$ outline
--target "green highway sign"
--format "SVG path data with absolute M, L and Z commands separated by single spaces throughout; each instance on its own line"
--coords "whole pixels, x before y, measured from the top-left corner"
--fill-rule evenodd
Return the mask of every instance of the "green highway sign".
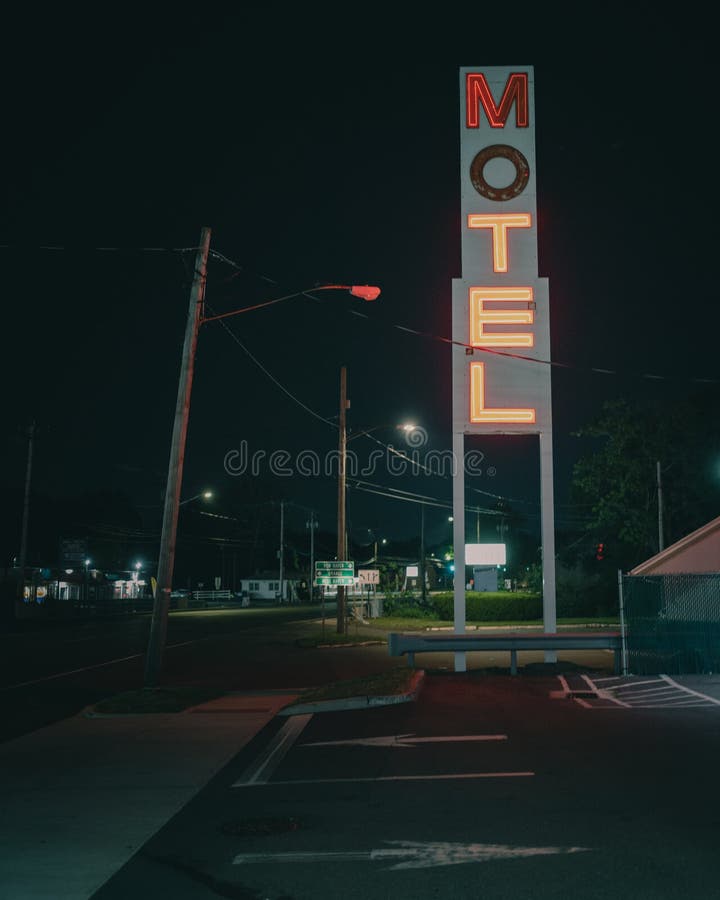
M 344 561 L 333 560 L 329 561 L 317 561 L 315 564 L 315 578 L 323 577 L 338 578 L 353 578 L 355 573 L 354 561 Z
M 353 586 L 355 583 L 355 579 L 352 575 L 346 576 L 316 575 L 314 582 L 314 586 Z

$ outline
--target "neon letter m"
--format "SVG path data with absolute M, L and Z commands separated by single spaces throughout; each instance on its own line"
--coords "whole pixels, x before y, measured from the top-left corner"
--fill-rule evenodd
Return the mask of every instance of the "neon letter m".
M 510 73 L 500 103 L 497 107 L 483 73 L 468 73 L 466 77 L 466 124 L 468 128 L 478 128 L 480 119 L 480 104 L 484 111 L 492 128 L 503 128 L 508 118 L 512 104 L 516 103 L 516 124 L 518 128 L 528 128 L 528 73 Z

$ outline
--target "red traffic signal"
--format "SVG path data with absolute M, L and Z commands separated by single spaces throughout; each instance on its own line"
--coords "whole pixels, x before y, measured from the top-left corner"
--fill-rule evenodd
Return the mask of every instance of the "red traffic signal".
M 596 560 L 601 561 L 604 559 L 604 543 L 598 543 L 596 549 Z

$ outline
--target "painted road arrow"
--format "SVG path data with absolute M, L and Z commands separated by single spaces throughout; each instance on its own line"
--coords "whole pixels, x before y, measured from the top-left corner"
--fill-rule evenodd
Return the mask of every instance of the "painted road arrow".
M 499 741 L 508 739 L 506 734 L 471 735 L 445 736 L 418 737 L 411 733 L 409 734 L 382 736 L 307 743 L 299 745 L 305 747 L 365 746 L 372 747 L 412 748 L 419 744 L 430 743 L 487 741 Z
M 265 863 L 305 863 L 353 861 L 392 862 L 387 868 L 391 870 L 422 868 L 523 858 L 548 855 L 563 855 L 592 850 L 585 847 L 515 847 L 499 844 L 468 844 L 441 842 L 388 841 L 389 847 L 367 851 L 256 853 L 238 854 L 233 861 L 234 865 Z

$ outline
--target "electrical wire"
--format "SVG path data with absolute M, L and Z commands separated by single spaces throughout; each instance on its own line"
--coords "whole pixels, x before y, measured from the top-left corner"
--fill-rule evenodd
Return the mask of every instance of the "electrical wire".
M 611 369 L 600 367 L 584 367 L 556 360 L 542 359 L 484 347 L 477 347 L 467 343 L 397 323 L 391 323 L 385 327 L 396 329 L 409 334 L 449 345 L 461 347 L 488 354 L 496 355 L 563 369 L 617 377 L 628 377 L 646 380 L 704 384 L 720 384 L 720 379 L 690 376 L 686 377 L 674 377 L 653 373 L 644 373 Z M 6 243 L 0 245 L 0 249 L 29 249 L 49 251 L 120 252 L 158 252 L 179 253 L 198 252 L 199 247 L 111 247 L 76 248 L 59 245 L 38 245 L 28 248 L 23 245 Z M 209 250 L 209 257 L 231 266 L 238 274 L 247 270 L 219 251 Z M 292 296 L 304 295 L 318 301 L 310 292 L 303 291 L 244 309 L 243 312 L 248 312 L 278 303 Z M 373 318 L 352 309 L 349 313 L 377 324 Z M 253 273 L 258 277 L 272 284 L 280 284 L 276 280 L 259 273 Z
M 336 423 L 318 413 L 298 398 L 275 377 L 251 352 L 245 345 L 229 327 L 226 323 L 221 320 L 220 325 L 251 360 L 266 376 L 272 382 L 295 403 L 312 416 L 322 422 L 329 425 L 334 428 L 338 427 Z M 207 308 L 214 312 L 210 306 L 206 304 Z
M 468 343 L 428 332 L 398 323 L 379 323 L 386 327 L 398 330 L 422 338 L 483 353 L 521 360 L 537 364 L 570 370 L 588 372 L 592 374 L 606 375 L 618 377 L 630 377 L 648 380 L 706 384 L 720 384 L 720 379 L 693 377 L 673 377 L 651 373 L 626 372 L 600 367 L 584 367 L 556 360 L 542 359 L 492 348 L 477 347 Z M 377 321 L 369 316 L 356 310 L 347 310 L 347 314 L 362 318 L 377 325 Z M 223 261 L 237 269 L 241 268 L 238 264 L 224 256 Z

